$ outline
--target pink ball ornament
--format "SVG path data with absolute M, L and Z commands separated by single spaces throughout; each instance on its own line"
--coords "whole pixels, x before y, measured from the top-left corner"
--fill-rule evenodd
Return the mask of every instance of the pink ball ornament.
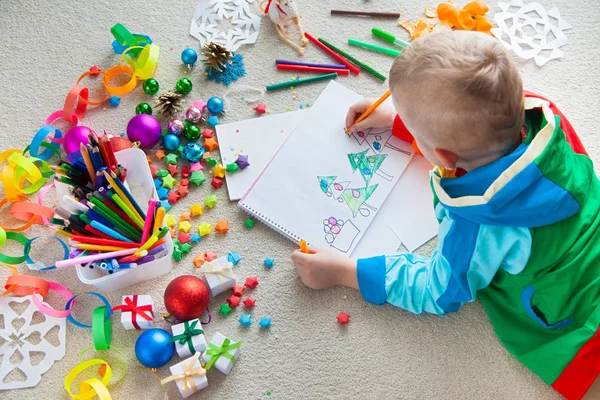
M 85 145 L 89 143 L 89 135 L 91 134 L 91 130 L 87 127 L 83 126 L 75 126 L 66 132 L 64 139 L 63 145 L 66 153 L 68 154 L 73 153 L 80 150 L 80 144 L 82 143 Z
M 129 122 L 127 126 L 127 137 L 133 142 L 140 142 L 140 148 L 152 148 L 161 140 L 161 126 L 159 120 L 152 115 L 146 114 L 140 114 L 133 117 Z
M 194 124 L 199 122 L 200 121 L 202 117 L 202 113 L 201 109 L 194 106 L 191 106 L 186 112 L 186 117 L 190 122 Z

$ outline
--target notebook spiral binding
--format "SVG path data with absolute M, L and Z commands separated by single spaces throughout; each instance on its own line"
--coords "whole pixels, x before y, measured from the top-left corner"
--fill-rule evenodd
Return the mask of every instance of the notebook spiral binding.
M 297 242 L 301 240 L 301 238 L 269 218 L 265 215 L 260 213 L 256 210 L 241 202 L 237 204 L 246 212 L 262 222 L 270 228 L 285 237 L 292 241 Z M 306 243 L 309 245 L 311 243 Z

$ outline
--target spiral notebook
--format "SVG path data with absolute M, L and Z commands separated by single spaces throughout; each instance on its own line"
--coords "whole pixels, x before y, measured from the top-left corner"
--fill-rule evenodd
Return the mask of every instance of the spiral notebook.
M 344 132 L 344 122 L 348 107 L 363 97 L 332 80 L 304 117 L 300 123 L 238 204 L 244 210 L 291 240 L 296 241 L 304 238 L 311 246 L 330 247 L 339 252 L 351 255 L 402 173 L 414 155 L 414 151 L 410 145 L 391 135 L 390 129 L 372 129 L 348 135 Z

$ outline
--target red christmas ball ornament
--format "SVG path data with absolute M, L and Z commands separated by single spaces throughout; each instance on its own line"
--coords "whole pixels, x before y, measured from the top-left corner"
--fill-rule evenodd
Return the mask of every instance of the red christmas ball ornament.
M 181 321 L 188 321 L 199 317 L 207 309 L 209 301 L 209 292 L 207 286 L 200 278 L 190 275 L 184 275 L 178 277 L 171 281 L 165 290 L 164 295 L 164 303 L 167 310 L 172 316 Z
M 110 142 L 112 146 L 114 152 L 117 152 L 122 150 L 127 149 L 132 147 L 132 142 L 128 139 L 124 137 L 116 136 L 110 138 Z

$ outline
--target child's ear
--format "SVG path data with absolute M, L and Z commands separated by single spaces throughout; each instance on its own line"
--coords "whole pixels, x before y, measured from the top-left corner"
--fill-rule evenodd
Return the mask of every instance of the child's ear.
M 439 148 L 434 148 L 434 154 L 438 160 L 442 163 L 443 167 L 450 169 L 455 169 L 458 161 L 458 156 L 451 151 Z

